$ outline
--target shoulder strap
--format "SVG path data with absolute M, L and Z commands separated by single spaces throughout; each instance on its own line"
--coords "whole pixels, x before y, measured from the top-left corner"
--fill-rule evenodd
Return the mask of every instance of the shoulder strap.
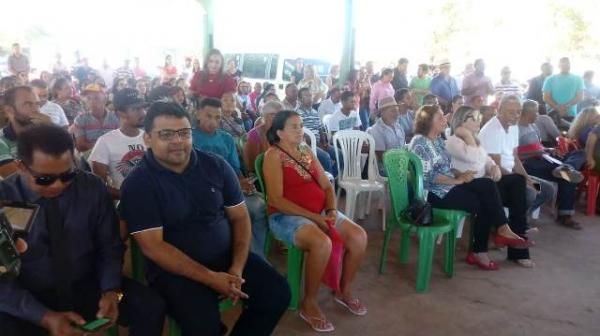
M 320 185 L 318 181 L 310 171 L 301 163 L 297 160 L 291 155 L 286 151 L 279 146 L 280 145 L 275 144 L 275 145 L 278 149 L 284 153 L 302 168 L 305 172 L 309 174 L 313 180 L 317 185 Z

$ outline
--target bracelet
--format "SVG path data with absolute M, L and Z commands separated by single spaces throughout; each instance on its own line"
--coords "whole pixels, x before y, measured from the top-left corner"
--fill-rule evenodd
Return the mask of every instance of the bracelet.
M 326 209 L 325 212 L 327 214 L 331 211 L 337 211 L 337 209 L 333 208 L 328 208 L 330 209 Z

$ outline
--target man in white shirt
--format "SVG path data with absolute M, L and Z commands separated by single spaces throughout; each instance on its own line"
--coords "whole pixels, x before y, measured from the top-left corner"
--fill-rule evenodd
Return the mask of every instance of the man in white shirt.
M 70 125 L 63 110 L 61 106 L 48 100 L 49 96 L 48 87 L 46 83 L 40 79 L 36 79 L 31 81 L 30 85 L 32 88 L 34 93 L 38 96 L 40 105 L 40 112 L 50 117 L 53 124 L 66 128 Z
M 528 227 L 526 215 L 528 208 L 528 198 L 537 196 L 537 191 L 540 187 L 538 183 L 533 181 L 526 172 L 517 154 L 517 148 L 519 144 L 519 132 L 517 124 L 521 111 L 521 103 L 519 97 L 512 95 L 504 96 L 500 104 L 498 115 L 485 124 L 479 135 L 481 145 L 501 169 L 502 177 L 497 183 L 497 187 L 505 207 L 509 208 L 508 224 L 513 232 L 526 239 Z M 508 247 L 508 259 L 514 261 L 523 267 L 530 268 L 535 265 L 530 258 L 528 248 L 514 248 Z
M 331 96 L 327 99 L 322 101 L 320 105 L 318 110 L 320 119 L 323 120 L 324 115 L 333 115 L 337 111 L 341 110 L 341 91 L 339 87 L 333 87 L 329 92 Z
M 127 176 L 135 167 L 142 158 L 146 149 L 143 137 L 144 133 L 142 129 L 146 111 L 146 103 L 139 97 L 139 93 L 136 89 L 127 88 L 118 91 L 115 95 L 113 104 L 117 115 L 120 121 L 120 128 L 109 132 L 101 136 L 97 141 L 92 151 L 88 160 L 90 162 L 93 173 L 103 179 L 107 184 L 112 196 L 116 199 L 120 199 L 120 188 L 122 183 Z
M 356 95 L 351 91 L 344 91 L 341 95 L 341 102 L 342 106 L 341 109 L 333 113 L 327 125 L 329 130 L 333 133 L 338 131 L 347 130 L 359 130 L 362 124 L 359 117 L 358 113 L 355 109 L 356 105 Z

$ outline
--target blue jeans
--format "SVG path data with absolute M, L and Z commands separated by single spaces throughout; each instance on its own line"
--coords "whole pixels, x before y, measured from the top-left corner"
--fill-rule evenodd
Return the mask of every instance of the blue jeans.
M 245 202 L 251 219 L 252 231 L 251 251 L 265 260 L 264 249 L 268 225 L 268 219 L 266 213 L 266 205 L 264 201 L 263 194 L 258 192 L 251 195 L 245 195 Z
M 523 161 L 523 165 L 528 174 L 543 179 L 547 181 L 556 182 L 558 185 L 557 204 L 559 215 L 572 215 L 574 212 L 574 205 L 576 198 L 576 190 L 577 184 L 569 182 L 563 179 L 559 178 L 553 176 L 553 170 L 558 167 L 558 165 L 547 161 L 543 159 L 531 158 Z
M 335 152 L 333 147 L 329 146 L 326 151 L 321 148 L 317 146 L 317 158 L 322 166 L 324 170 L 330 173 L 335 177 L 338 175 L 337 169 L 337 165 L 333 163 L 335 163 Z
M 366 107 L 361 107 L 359 110 L 359 116 L 362 124 L 361 129 L 361 130 L 366 131 L 367 127 L 368 129 L 370 125 L 369 116 L 369 109 Z

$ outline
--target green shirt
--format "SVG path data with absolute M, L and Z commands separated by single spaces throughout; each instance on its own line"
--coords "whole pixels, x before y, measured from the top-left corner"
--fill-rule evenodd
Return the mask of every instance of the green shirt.
M 9 161 L 9 160 L 13 160 L 16 158 L 17 150 L 17 145 L 15 141 L 8 140 L 4 135 L 0 136 L 0 162 Z
M 408 88 L 415 90 L 425 90 L 429 91 L 431 82 L 431 78 L 429 77 L 421 78 L 417 77 L 413 77 Z M 415 93 L 415 98 L 418 104 L 422 105 L 424 97 L 427 94 L 421 94 L 417 93 L 416 95 Z

